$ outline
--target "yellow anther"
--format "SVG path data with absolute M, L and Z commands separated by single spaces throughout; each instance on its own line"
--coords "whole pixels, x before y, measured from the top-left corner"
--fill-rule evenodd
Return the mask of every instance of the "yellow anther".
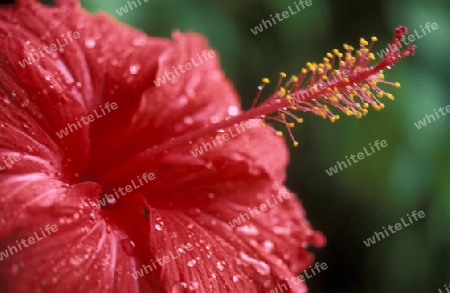
M 348 83 L 349 82 L 349 78 L 343 78 L 343 81 Z
M 385 108 L 385 105 L 382 103 L 380 103 L 380 108 L 383 109 Z
M 324 72 L 325 71 L 321 68 L 319 68 L 317 72 L 319 73 L 317 74 L 323 74 Z
M 368 58 L 371 60 L 375 60 L 376 59 L 374 54 L 373 53 L 369 53 Z
M 344 107 L 342 111 L 344 111 L 342 112 L 348 116 L 350 116 L 354 113 L 349 109 L 350 108 Z
M 377 84 L 378 83 L 374 80 L 369 83 L 373 86 L 376 86 Z
M 279 73 L 282 78 L 285 78 L 286 77 L 286 73 L 282 72 Z
M 331 61 L 326 57 L 324 57 L 323 60 L 325 63 Z
M 326 55 L 327 57 L 331 59 L 332 57 L 333 59 L 333 56 L 329 51 Z
M 294 147 L 297 147 L 299 143 L 296 141 L 294 141 L 293 144 Z
M 363 114 L 364 116 L 367 115 L 368 111 L 367 109 L 363 109 Z
M 345 64 L 345 61 L 340 61 L 339 64 L 341 66 L 345 66 L 346 62 Z
M 364 103 L 363 107 L 366 109 L 369 108 L 369 104 L 368 103 Z
M 278 99 L 275 99 L 276 104 L 277 103 L 281 103 L 281 100 L 277 98 Z
M 371 37 L 371 41 L 375 42 L 378 41 L 377 37 L 373 36 Z
M 299 123 L 303 123 L 304 119 L 303 121 L 303 118 L 299 118 L 295 120 Z
M 295 106 L 291 106 L 290 109 L 293 110 L 297 110 L 297 107 Z
M 337 103 L 339 101 L 337 97 L 335 96 L 331 96 L 329 99 L 329 101 L 333 103 Z
M 281 119 L 285 119 L 285 117 L 286 117 L 284 113 L 280 113 L 282 114 L 280 116 L 283 118 Z
M 340 53 L 338 49 L 333 49 L 332 51 L 335 55 L 339 55 Z
M 291 81 L 295 83 L 298 82 L 298 77 L 294 75 L 292 75 L 290 79 Z
M 267 125 L 265 123 L 261 123 L 260 125 L 261 127 L 265 127 Z
M 392 94 L 388 93 L 384 95 L 386 96 L 386 97 L 391 100 L 394 100 L 394 96 Z
M 384 96 L 383 92 L 379 91 L 381 92 L 377 92 L 377 97 L 382 98 Z
M 295 124 L 293 123 L 289 123 L 289 127 L 292 128 L 294 128 Z
M 355 114 L 356 118 L 358 119 L 362 118 L 362 113 L 358 111 L 356 111 Z
M 286 99 L 290 101 L 291 99 L 292 101 L 292 99 L 291 95 L 287 95 L 286 98 Z
M 385 77 L 384 73 L 379 73 L 379 77 L 380 79 L 384 79 Z
M 283 133 L 281 131 L 277 131 L 276 134 L 278 136 L 283 136 Z
M 360 103 L 355 103 L 355 105 L 356 107 L 361 109 L 361 107 Z
M 400 88 L 401 86 L 402 85 L 398 82 L 396 82 L 395 85 L 396 88 Z
M 381 110 L 381 107 L 374 102 L 372 104 L 372 108 L 373 108 L 377 111 Z
M 306 74 L 307 73 L 307 69 L 303 68 L 302 68 L 301 72 L 302 74 Z
M 330 118 L 330 122 L 333 123 L 337 120 L 336 119 L 334 115 L 333 117 Z
M 279 96 L 284 97 L 286 94 L 286 90 L 282 87 L 281 86 L 278 92 Z
M 267 78 L 262 78 L 262 82 L 268 84 L 270 83 L 270 80 Z

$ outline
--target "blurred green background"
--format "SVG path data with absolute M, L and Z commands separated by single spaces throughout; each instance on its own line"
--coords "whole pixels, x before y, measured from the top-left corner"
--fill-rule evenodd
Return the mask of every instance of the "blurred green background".
M 178 28 L 183 32 L 191 30 L 205 35 L 213 48 L 219 52 L 222 66 L 242 97 L 244 109 L 248 110 L 262 76 L 275 80 L 279 71 L 296 74 L 307 61 L 320 62 L 325 53 L 346 43 L 356 46 L 360 37 L 379 36 L 374 52 L 385 48 L 393 34 L 393 29 L 400 24 L 422 33 L 420 27 L 429 22 L 436 22 L 440 28 L 413 42 L 418 48 L 415 57 L 409 58 L 385 73 L 388 81 L 400 81 L 402 89 L 388 88 L 397 97 L 394 103 L 383 98 L 387 108 L 380 112 L 372 111 L 362 120 L 344 116 L 338 123 L 332 124 L 316 116 L 307 115 L 304 124 L 295 126 L 294 134 L 301 146 L 292 149 L 287 185 L 300 196 L 312 225 L 327 236 L 328 246 L 316 252 L 317 260 L 328 264 L 329 269 L 307 281 L 310 292 L 436 292 L 450 282 L 450 139 L 449 135 L 450 115 L 445 116 L 419 130 L 413 124 L 436 109 L 450 105 L 450 93 L 448 49 L 450 45 L 450 2 L 446 0 L 401 0 L 387 1 L 333 0 L 312 1 L 313 5 L 255 36 L 250 30 L 272 14 L 284 11 L 295 4 L 292 0 L 203 1 L 197 0 L 151 0 L 121 16 L 114 11 L 127 3 L 122 0 L 82 0 L 83 6 L 91 11 L 104 10 L 121 22 L 129 24 L 154 36 L 170 37 L 171 31 Z M 368 248 L 362 242 L 389 224 L 393 225 L 414 210 L 424 210 L 427 217 Z M 324 171 L 351 154 L 356 154 L 375 141 L 385 139 L 389 146 L 331 177 Z

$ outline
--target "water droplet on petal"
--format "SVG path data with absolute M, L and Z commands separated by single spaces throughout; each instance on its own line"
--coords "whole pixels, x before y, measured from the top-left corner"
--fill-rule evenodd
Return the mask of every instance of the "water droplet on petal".
M 194 267 L 196 264 L 197 263 L 195 259 L 193 259 L 189 261 L 188 260 L 187 265 L 189 267 Z
M 191 125 L 193 123 L 193 119 L 191 117 L 187 116 L 185 116 L 183 120 L 184 122 L 185 123 L 189 125 Z
M 138 73 L 141 67 L 139 64 L 134 64 L 136 65 L 131 65 L 129 68 L 130 73 L 134 75 Z
M 124 239 L 121 241 L 122 247 L 126 253 L 130 256 L 135 256 L 136 254 L 136 250 L 135 243 L 129 239 Z
M 221 262 L 217 262 L 216 265 L 219 270 L 222 271 L 224 270 L 224 267 L 222 263 Z
M 188 288 L 188 287 L 187 283 L 183 282 L 181 282 L 181 283 L 173 285 L 171 289 L 171 293 L 184 293 L 185 291 L 184 289 Z
M 86 39 L 85 42 L 85 46 L 90 49 L 94 47 L 96 45 L 96 41 L 93 39 Z
M 195 282 L 190 283 L 188 287 L 190 290 L 195 290 L 199 288 L 199 286 L 198 282 L 194 281 Z
M 236 232 L 237 231 L 243 234 L 250 235 L 259 235 L 259 231 L 257 227 L 253 225 L 244 225 L 236 228 Z
M 240 252 L 240 255 L 241 259 L 250 264 L 252 264 L 256 271 L 262 275 L 266 276 L 270 274 L 270 267 L 265 262 L 261 261 L 260 261 L 249 256 L 245 253 L 244 252 Z
M 231 116 L 236 116 L 238 114 L 239 110 L 237 106 L 232 106 L 228 107 L 228 114 Z

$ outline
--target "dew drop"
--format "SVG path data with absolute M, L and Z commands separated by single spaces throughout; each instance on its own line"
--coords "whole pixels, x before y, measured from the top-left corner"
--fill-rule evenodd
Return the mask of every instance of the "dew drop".
M 171 293 L 182 293 L 186 291 L 184 289 L 188 288 L 188 287 L 187 283 L 183 282 L 181 282 L 181 283 L 173 285 L 171 289 Z
M 263 243 L 264 247 L 265 248 L 267 252 L 271 252 L 273 250 L 274 246 L 274 245 L 271 241 L 267 240 L 266 239 Z
M 136 254 L 136 250 L 135 243 L 129 239 L 124 239 L 121 241 L 122 247 L 126 253 L 130 256 L 135 256 Z
M 189 117 L 190 116 L 185 116 L 183 120 L 184 122 L 185 123 L 189 125 L 191 125 L 193 122 L 193 118 Z
M 222 271 L 224 270 L 224 267 L 222 263 L 221 262 L 217 262 L 216 265 L 219 270 Z
M 197 263 L 195 259 L 193 259 L 189 261 L 188 260 L 187 265 L 189 267 L 194 267 L 196 264 Z
M 199 286 L 198 282 L 194 281 L 195 282 L 190 283 L 188 287 L 190 290 L 195 290 L 199 288 Z
M 157 224 L 155 224 L 155 229 L 159 231 L 162 231 L 163 229 L 163 225 Z
M 94 47 L 96 45 L 96 41 L 93 39 L 86 39 L 85 42 L 85 46 L 90 49 Z
M 239 110 L 237 106 L 232 106 L 228 107 L 228 114 L 231 116 L 236 116 L 238 114 Z
M 71 258 L 70 257 L 69 263 L 72 265 L 77 265 L 81 264 L 82 260 L 80 257 L 76 256 L 75 256 Z
M 131 65 L 129 68 L 130 74 L 134 75 L 138 73 L 141 67 L 139 64 L 134 64 L 136 65 Z
M 249 256 L 245 253 L 244 252 L 240 252 L 240 256 L 242 260 L 250 264 L 252 264 L 256 271 L 262 275 L 266 276 L 270 274 L 270 267 L 265 262 L 257 260 Z
M 244 225 L 236 228 L 236 232 L 237 231 L 243 234 L 250 235 L 259 235 L 259 231 L 258 228 L 252 225 Z

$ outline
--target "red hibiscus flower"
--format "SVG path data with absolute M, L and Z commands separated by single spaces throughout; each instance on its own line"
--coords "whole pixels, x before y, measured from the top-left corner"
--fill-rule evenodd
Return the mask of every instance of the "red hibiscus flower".
M 367 102 L 375 108 L 383 108 L 377 99 L 365 89 L 367 84 L 378 94 L 389 95 L 373 84 L 382 81 L 380 71 L 413 52 L 412 47 L 403 52 L 391 52 L 376 66 L 368 67 L 369 53 L 364 46 L 356 59 L 342 58 L 341 52 L 322 65 L 312 64 L 281 87 L 281 79 L 276 92 L 261 105 L 247 112 L 241 112 L 237 94 L 220 69 L 217 57 L 200 35 L 175 33 L 172 40 L 149 37 L 102 14 L 93 16 L 83 11 L 77 1 L 59 1 L 55 7 L 46 7 L 33 0 L 21 0 L 18 5 L 0 8 L 0 153 L 4 167 L 0 172 L 0 280 L 3 292 L 264 292 L 283 285 L 287 292 L 307 292 L 303 282 L 287 287 L 287 281 L 312 264 L 312 256 L 305 248 L 324 245 L 324 237 L 311 228 L 300 204 L 283 185 L 288 155 L 284 141 L 256 118 L 274 119 L 291 127 L 285 117 L 301 119 L 285 109 L 308 111 L 335 120 L 339 118 L 320 103 L 327 103 L 350 115 L 365 115 Z M 323 89 L 312 84 L 333 67 L 335 60 L 352 74 Z M 299 99 L 307 75 L 312 97 Z M 405 30 L 400 28 L 393 42 L 398 42 Z M 354 101 L 354 96 L 359 98 L 364 106 Z

